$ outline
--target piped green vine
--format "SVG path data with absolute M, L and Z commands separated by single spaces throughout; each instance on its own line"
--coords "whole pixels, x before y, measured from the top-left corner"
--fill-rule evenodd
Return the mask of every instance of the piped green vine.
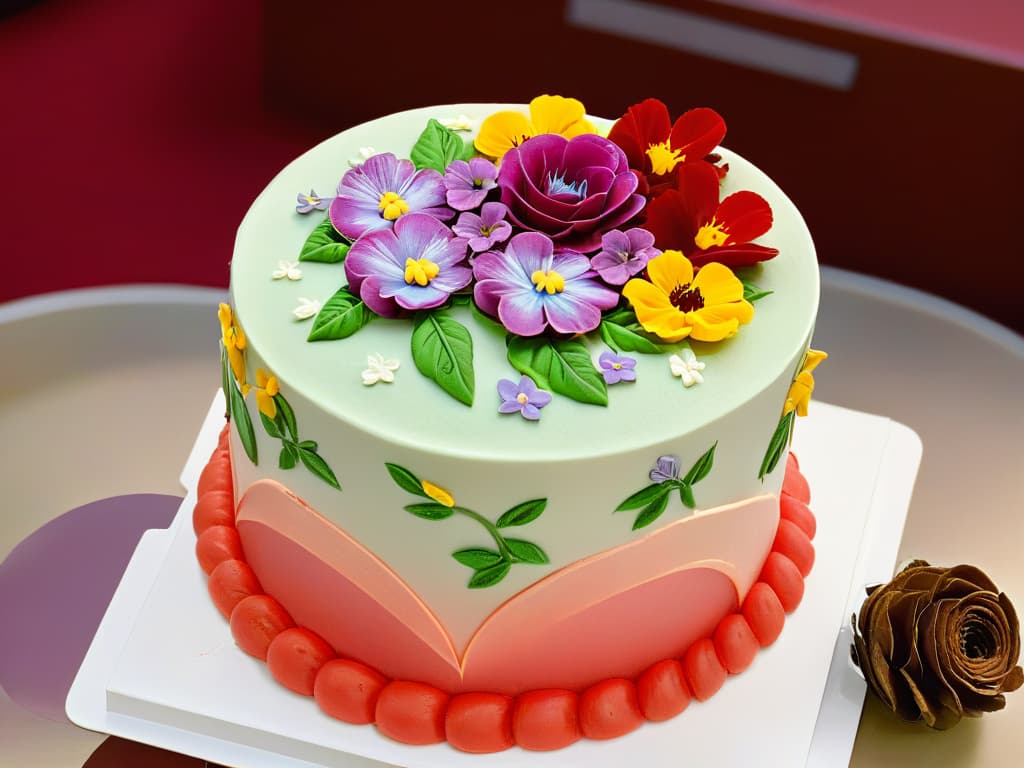
M 660 517 L 666 509 L 672 490 L 678 490 L 681 501 L 686 508 L 694 509 L 696 505 L 692 487 L 709 474 L 713 465 L 714 455 L 717 445 L 717 440 L 694 464 L 683 477 L 679 478 L 679 459 L 675 456 L 667 455 L 659 457 L 655 466 L 648 474 L 653 483 L 628 497 L 614 510 L 614 512 L 640 510 L 632 527 L 635 530 L 648 526 Z

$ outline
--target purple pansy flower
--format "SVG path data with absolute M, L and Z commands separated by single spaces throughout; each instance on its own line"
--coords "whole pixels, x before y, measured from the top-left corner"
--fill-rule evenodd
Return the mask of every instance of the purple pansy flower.
M 649 474 L 650 480 L 657 483 L 661 483 L 678 478 L 679 470 L 679 461 L 678 457 L 671 455 L 662 455 L 657 460 L 656 467 L 651 470 Z
M 411 161 L 398 159 L 394 154 L 384 153 L 371 156 L 362 164 L 346 172 L 338 187 L 338 195 L 330 205 L 329 216 L 336 229 L 353 241 L 368 232 L 389 230 L 400 217 L 419 211 L 440 220 L 448 220 L 454 215 L 452 210 L 445 206 L 445 187 L 440 173 L 431 169 L 416 170 Z
M 436 307 L 444 303 L 451 293 L 467 286 L 473 274 L 465 262 L 466 254 L 465 243 L 452 237 L 450 230 L 435 218 L 425 213 L 410 213 L 399 218 L 392 228 L 368 233 L 353 244 L 344 262 L 350 290 L 358 294 L 372 312 L 385 317 L 397 317 L 405 310 L 418 310 Z
M 297 193 L 297 200 L 296 211 L 301 214 L 307 214 L 314 210 L 326 210 L 333 198 L 323 198 L 319 196 L 311 189 L 308 195 L 301 193 Z
M 474 288 L 474 299 L 481 310 L 498 319 L 511 333 L 523 336 L 536 336 L 550 325 L 557 333 L 576 334 L 589 332 L 601 323 L 601 311 L 617 305 L 619 295 L 595 280 L 587 256 L 571 251 L 555 252 L 551 239 L 539 233 L 525 232 L 511 238 L 503 252 L 488 251 L 475 257 L 473 271 L 477 282 Z
M 623 285 L 631 278 L 643 270 L 650 259 L 660 254 L 661 250 L 654 247 L 654 235 L 643 228 L 632 228 L 624 232 L 615 229 L 602 235 L 601 251 L 591 259 L 591 265 L 606 282 L 613 285 Z
M 509 207 L 509 219 L 521 228 L 545 233 L 560 246 L 586 253 L 596 251 L 601 245 L 601 234 L 626 223 L 642 210 L 646 198 L 637 193 L 638 179 L 630 170 L 625 153 L 611 141 L 595 134 L 584 134 L 568 139 L 556 134 L 540 134 L 507 151 L 502 159 L 497 181 L 501 191 L 501 201 Z
M 636 380 L 636 359 L 626 356 L 622 356 L 606 351 L 599 356 L 599 363 L 604 380 L 607 384 L 612 385 L 623 381 L 631 382 Z
M 503 242 L 509 238 L 512 230 L 511 225 L 505 219 L 507 208 L 502 203 L 496 202 L 484 203 L 479 216 L 471 212 L 462 213 L 452 229 L 456 236 L 465 240 L 471 250 L 475 253 L 485 251 L 491 248 L 497 243 Z
M 505 379 L 498 380 L 497 388 L 502 401 L 498 408 L 499 412 L 504 414 L 519 413 L 528 420 L 538 420 L 541 415 L 539 409 L 547 405 L 553 397 L 549 392 L 539 389 L 529 376 L 523 375 L 518 383 Z
M 446 190 L 446 198 L 448 205 L 458 211 L 467 211 L 477 208 L 485 199 L 489 191 L 496 187 L 497 167 L 485 158 L 473 158 L 468 161 L 460 160 L 453 161 L 447 167 L 444 179 Z

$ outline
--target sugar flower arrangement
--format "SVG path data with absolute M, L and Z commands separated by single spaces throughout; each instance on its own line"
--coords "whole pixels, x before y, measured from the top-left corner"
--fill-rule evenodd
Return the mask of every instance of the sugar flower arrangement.
M 431 119 L 406 160 L 388 152 L 372 154 L 346 172 L 333 199 L 299 193 L 298 213 L 327 209 L 327 216 L 306 240 L 298 260 L 342 264 L 347 283 L 320 308 L 309 335 L 310 342 L 346 338 L 375 318 L 412 320 L 412 355 L 417 369 L 456 399 L 471 406 L 475 394 L 472 336 L 452 309 L 467 304 L 478 322 L 502 327 L 511 366 L 523 379 L 498 383 L 504 411 L 540 416 L 534 393 L 548 391 L 586 403 L 607 405 L 607 386 L 636 380 L 635 361 L 623 352 L 692 354 L 683 341 L 717 343 L 733 336 L 755 315 L 752 302 L 766 295 L 733 271 L 775 257 L 777 250 L 751 242 L 771 229 L 772 215 L 768 203 L 754 192 L 741 191 L 720 199 L 720 183 L 729 170 L 713 152 L 726 133 L 723 119 L 711 109 L 693 109 L 672 122 L 665 104 L 652 98 L 630 107 L 604 137 L 587 118 L 579 100 L 541 95 L 529 104 L 529 113 L 501 111 L 484 118 L 475 140 L 465 142 L 456 129 Z M 611 347 L 595 360 L 581 338 L 590 333 Z M 509 393 L 515 386 L 527 388 L 526 407 Z

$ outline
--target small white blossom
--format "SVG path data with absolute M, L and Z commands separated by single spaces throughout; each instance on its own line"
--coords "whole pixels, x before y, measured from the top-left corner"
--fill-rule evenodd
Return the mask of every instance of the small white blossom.
M 367 360 L 368 368 L 361 373 L 363 385 L 370 386 L 380 381 L 387 383 L 392 383 L 395 377 L 394 373 L 400 366 L 400 361 L 393 359 L 386 359 L 381 355 L 376 353 L 368 355 Z
M 348 162 L 349 166 L 353 168 L 360 166 L 369 158 L 378 152 L 371 146 L 366 146 L 364 147 L 360 147 L 358 151 L 359 157 L 355 158 L 351 158 Z
M 298 262 L 282 260 L 278 264 L 278 268 L 272 272 L 272 276 L 274 280 L 279 280 L 287 277 L 290 281 L 299 281 L 302 277 L 302 271 L 298 266 Z
M 292 311 L 294 316 L 299 320 L 305 320 L 313 317 L 319 313 L 322 307 L 322 303 L 316 300 L 300 297 L 298 306 Z
M 455 131 L 473 131 L 480 121 L 469 117 L 464 114 L 460 114 L 457 118 L 443 119 L 439 121 L 443 126 Z
M 680 377 L 685 387 L 689 388 L 696 384 L 701 384 L 704 380 L 700 372 L 704 370 L 706 364 L 698 361 L 691 348 L 686 348 L 681 351 L 682 356 L 674 354 L 669 358 L 669 364 L 673 376 Z

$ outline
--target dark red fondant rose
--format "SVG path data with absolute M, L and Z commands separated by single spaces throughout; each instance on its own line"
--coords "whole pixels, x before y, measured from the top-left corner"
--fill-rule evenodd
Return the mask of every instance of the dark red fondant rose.
M 524 229 L 538 231 L 550 237 L 557 247 L 586 253 L 600 249 L 602 234 L 622 225 L 634 217 L 644 206 L 645 198 L 637 193 L 638 179 L 630 170 L 624 152 L 612 142 L 595 134 L 586 134 L 567 139 L 557 134 L 543 134 L 530 138 L 503 156 L 497 180 L 501 193 L 501 201 L 509 208 L 509 219 Z
M 863 672 L 870 688 L 900 717 L 911 722 L 921 720 L 934 729 L 949 729 L 964 716 L 975 716 L 1005 707 L 1004 693 L 1018 689 L 1024 682 L 1024 671 L 1017 665 L 1020 649 L 1019 623 L 1012 603 L 983 572 L 970 564 L 941 569 L 916 560 L 886 585 L 872 589 L 855 620 L 854 659 Z

